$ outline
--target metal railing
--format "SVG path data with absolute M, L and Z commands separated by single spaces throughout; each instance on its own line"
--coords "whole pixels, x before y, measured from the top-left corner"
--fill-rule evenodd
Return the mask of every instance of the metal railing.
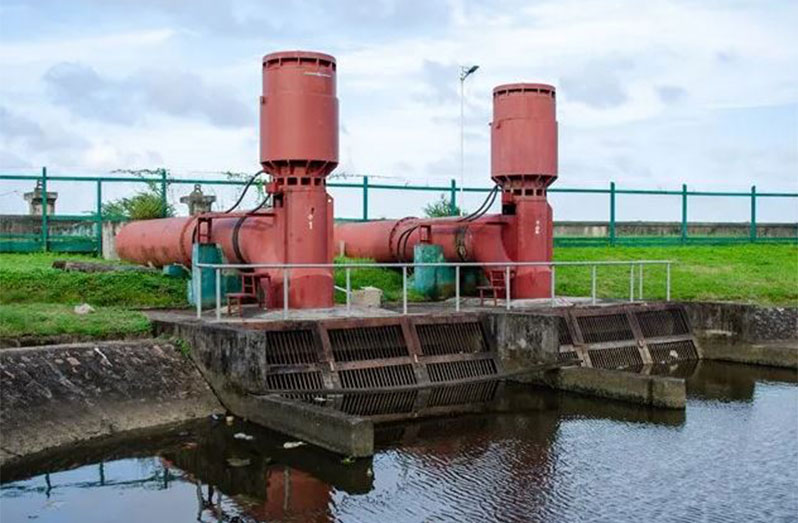
M 705 191 L 689 190 L 685 183 L 680 190 L 629 189 L 616 187 L 615 182 L 610 182 L 608 188 L 581 188 L 554 186 L 547 189 L 551 194 L 561 193 L 595 195 L 607 195 L 608 201 L 607 236 L 585 238 L 574 236 L 555 237 L 555 242 L 564 245 L 588 243 L 598 245 L 670 244 L 727 243 L 766 241 L 795 243 L 798 237 L 782 237 L 764 238 L 757 234 L 757 202 L 764 198 L 779 198 L 798 199 L 798 192 L 758 192 L 754 185 L 749 191 Z M 246 184 L 245 180 L 217 177 L 195 178 L 177 178 L 160 168 L 157 176 L 88 176 L 48 174 L 47 167 L 42 167 L 40 174 L 0 173 L 0 180 L 40 182 L 44 193 L 48 190 L 48 182 L 91 183 L 95 185 L 95 197 L 94 208 L 85 215 L 66 215 L 48 216 L 46 205 L 42 213 L 40 234 L 27 234 L 22 237 L 13 238 L 9 235 L 0 236 L 0 250 L 8 250 L 15 241 L 22 251 L 58 249 L 58 241 L 71 237 L 67 235 L 50 236 L 50 221 L 82 221 L 97 224 L 93 236 L 80 236 L 80 240 L 91 243 L 95 251 L 102 252 L 101 224 L 109 218 L 102 215 L 103 185 L 109 183 L 137 183 L 158 185 L 162 206 L 166 210 L 168 199 L 167 190 L 170 185 L 187 185 L 242 186 Z M 627 237 L 617 234 L 616 204 L 619 195 L 680 196 L 681 214 L 678 236 Z M 748 201 L 750 213 L 749 227 L 746 236 L 695 237 L 688 235 L 688 199 L 697 197 L 733 197 Z M 368 175 L 363 175 L 360 183 L 340 182 L 331 179 L 327 181 L 326 187 L 354 190 L 361 192 L 361 208 L 360 217 L 342 218 L 357 221 L 369 220 L 369 197 L 373 191 L 418 191 L 448 194 L 449 206 L 452 213 L 463 203 L 457 201 L 457 193 L 489 193 L 492 187 L 459 187 L 453 178 L 448 185 L 422 185 L 371 183 Z M 22 250 L 23 242 L 27 247 Z
M 597 268 L 609 266 L 629 266 L 629 302 L 635 302 L 635 268 L 638 268 L 637 284 L 638 290 L 637 299 L 643 300 L 644 266 L 665 266 L 666 273 L 665 294 L 667 302 L 671 300 L 671 265 L 676 262 L 669 260 L 630 260 L 626 261 L 598 261 L 580 262 L 570 261 L 554 262 L 490 262 L 486 263 L 470 262 L 382 263 L 371 262 L 359 263 L 313 264 L 248 264 L 192 263 L 192 270 L 197 319 L 202 319 L 202 269 L 214 270 L 215 280 L 215 320 L 221 320 L 222 303 L 221 290 L 221 271 L 227 269 L 269 269 L 282 270 L 283 288 L 283 318 L 287 320 L 289 312 L 290 271 L 297 269 L 316 269 L 345 270 L 346 287 L 341 289 L 346 295 L 346 309 L 351 312 L 351 269 L 375 268 L 402 269 L 402 315 L 408 315 L 408 269 L 421 267 L 442 268 L 455 267 L 455 310 L 459 312 L 461 308 L 460 268 L 474 268 L 495 267 L 504 269 L 504 305 L 507 311 L 512 309 L 511 288 L 512 283 L 511 269 L 519 267 L 543 267 L 551 269 L 550 294 L 551 305 L 556 306 L 556 267 L 591 267 L 591 304 L 597 304 Z

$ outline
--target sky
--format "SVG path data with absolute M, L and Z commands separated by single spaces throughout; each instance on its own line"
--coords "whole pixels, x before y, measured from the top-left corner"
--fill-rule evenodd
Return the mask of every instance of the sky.
M 466 0 L 192 0 L 2 0 L 0 6 L 0 173 L 36 173 L 45 164 L 50 174 L 106 174 L 118 169 L 167 168 L 177 177 L 205 178 L 227 171 L 250 173 L 258 170 L 258 104 L 262 55 L 289 49 L 318 50 L 337 57 L 340 110 L 340 176 L 368 174 L 373 182 L 445 185 L 460 177 L 459 66 L 477 64 L 481 68 L 465 82 L 465 179 L 468 186 L 489 187 L 491 92 L 496 85 L 524 80 L 556 85 L 560 146 L 558 187 L 607 187 L 610 181 L 627 188 L 690 189 L 798 192 L 798 0 L 499 0 L 478 2 Z M 620 197 L 618 219 L 676 220 L 680 212 L 678 197 Z M 607 196 L 550 195 L 556 219 L 607 219 Z M 385 192 L 370 195 L 372 217 L 415 215 L 434 194 Z M 690 205 L 690 220 L 747 220 L 749 209 L 746 199 L 695 199 Z M 71 182 L 56 184 L 58 212 L 81 213 L 93 209 L 93 186 Z M 25 213 L 22 196 L 31 183 L 0 181 L 0 213 Z M 798 221 L 797 201 L 770 199 L 759 205 L 760 220 Z M 336 216 L 357 216 L 360 210 L 359 192 L 335 190 Z M 234 191 L 207 187 L 223 204 L 235 201 Z M 117 198 L 134 187 L 108 184 L 104 197 Z M 172 186 L 169 197 L 175 202 L 192 187 Z M 467 198 L 465 208 L 478 208 L 480 195 Z

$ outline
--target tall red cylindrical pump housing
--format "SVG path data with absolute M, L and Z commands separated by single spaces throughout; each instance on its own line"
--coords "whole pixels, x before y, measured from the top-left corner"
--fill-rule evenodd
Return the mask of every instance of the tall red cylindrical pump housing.
M 269 54 L 263 58 L 263 94 L 261 98 L 260 147 L 260 157 L 264 170 L 278 177 L 293 175 L 300 176 L 327 176 L 338 164 L 338 102 L 336 92 L 336 63 L 334 57 L 320 53 L 300 51 L 288 51 Z
M 502 189 L 502 214 L 515 216 L 512 225 L 503 232 L 506 242 L 514 247 L 513 259 L 520 262 L 542 262 L 551 260 L 553 252 L 553 220 L 551 208 L 546 199 L 546 189 L 557 177 L 558 153 L 555 90 L 551 85 L 532 83 L 499 85 L 493 92 L 493 121 L 491 127 L 491 177 Z M 551 271 L 548 267 L 521 267 L 517 271 L 512 295 L 521 298 L 538 298 L 550 295 Z
M 338 165 L 338 101 L 336 95 L 336 61 L 332 56 L 316 52 L 288 51 L 266 55 L 263 59 L 263 94 L 261 98 L 260 158 L 263 169 L 274 177 L 269 189 L 273 196 L 274 211 L 283 219 L 283 263 L 300 264 L 332 263 L 333 251 L 332 241 L 333 203 L 326 191 L 326 176 Z M 291 307 L 304 308 L 329 307 L 333 305 L 333 277 L 330 269 L 291 269 L 289 302 Z M 282 284 L 277 282 L 275 291 L 282 294 Z
M 507 189 L 512 189 L 515 194 L 525 195 L 529 192 L 520 189 L 547 186 L 557 178 L 557 129 L 555 99 L 555 88 L 551 85 L 531 83 L 500 85 L 493 90 L 493 121 L 491 127 L 491 176 L 496 183 Z

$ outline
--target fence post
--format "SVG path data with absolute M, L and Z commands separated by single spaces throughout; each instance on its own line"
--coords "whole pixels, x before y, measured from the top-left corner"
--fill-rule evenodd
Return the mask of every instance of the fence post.
M 161 176 L 161 183 L 160 181 L 161 189 L 162 217 L 167 217 L 167 210 L 168 206 L 167 197 L 167 173 L 166 169 L 161 168 L 163 169 L 159 169 Z
M 610 208 L 609 231 L 609 241 L 610 245 L 614 245 L 616 240 L 616 226 L 615 221 L 616 217 L 615 212 L 615 204 L 616 196 L 615 183 L 610 181 Z
M 102 182 L 98 179 L 96 187 L 96 224 L 97 228 L 96 232 L 97 252 L 99 257 L 103 257 L 103 243 L 102 239 L 103 235 L 102 226 L 103 226 L 102 217 Z
M 751 188 L 751 207 L 750 230 L 750 242 L 756 242 L 757 238 L 756 211 L 756 187 L 754 184 Z
M 457 210 L 456 193 L 457 189 L 456 180 L 451 178 L 450 199 L 450 215 L 454 216 L 458 215 Z
M 49 249 L 48 243 L 49 231 L 48 215 L 47 172 L 47 167 L 42 167 L 41 175 L 42 206 L 41 225 L 42 247 L 46 253 Z
M 363 185 L 362 208 L 363 206 L 362 213 L 362 220 L 367 222 L 368 218 L 368 186 L 369 188 L 368 176 L 363 176 Z
M 687 185 L 683 183 L 682 188 L 682 201 L 681 224 L 681 243 L 686 243 L 688 235 L 687 228 Z

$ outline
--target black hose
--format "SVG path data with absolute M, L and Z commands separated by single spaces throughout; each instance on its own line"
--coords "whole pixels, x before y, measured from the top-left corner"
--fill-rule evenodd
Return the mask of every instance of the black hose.
M 472 221 L 477 218 L 485 214 L 489 209 L 495 200 L 496 195 L 498 190 L 498 185 L 495 185 L 482 203 L 478 209 L 466 216 L 460 218 L 458 221 Z
M 472 222 L 480 218 L 486 214 L 495 201 L 498 194 L 498 186 L 496 186 L 489 196 L 490 202 L 479 212 L 466 218 L 466 221 Z
M 241 194 L 235 204 L 231 208 L 224 212 L 225 214 L 230 213 L 236 209 L 240 204 L 243 200 L 250 186 L 252 185 L 259 175 L 265 171 L 261 169 L 250 178 L 247 182 Z

